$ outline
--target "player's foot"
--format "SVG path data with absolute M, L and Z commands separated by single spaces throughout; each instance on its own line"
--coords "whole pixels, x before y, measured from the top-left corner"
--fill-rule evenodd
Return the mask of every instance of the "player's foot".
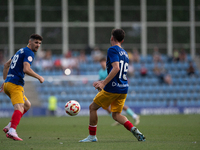
M 7 138 L 10 138 L 17 141 L 23 141 L 23 139 L 19 138 L 16 132 L 10 132 L 8 131 L 6 135 Z
M 8 125 L 4 127 L 3 130 L 6 134 L 9 130 L 10 128 L 10 125 Z
M 6 134 L 9 130 L 9 128 L 5 127 L 4 126 L 3 130 Z
M 121 124 L 120 123 L 116 121 L 116 122 L 113 123 L 112 126 L 116 126 Z
M 98 140 L 96 136 L 93 136 L 89 135 L 88 137 L 84 139 L 79 141 L 80 142 L 97 142 Z
M 138 125 L 140 122 L 140 116 L 139 115 L 134 119 L 135 121 L 135 123 L 133 124 Z
M 145 141 L 146 140 L 144 136 L 136 127 L 132 127 L 131 131 L 135 137 L 136 137 L 138 141 Z

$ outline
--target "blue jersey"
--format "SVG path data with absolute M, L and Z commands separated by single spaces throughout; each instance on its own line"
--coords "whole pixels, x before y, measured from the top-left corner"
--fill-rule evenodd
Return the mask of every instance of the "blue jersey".
M 34 59 L 34 52 L 30 49 L 27 47 L 23 48 L 22 48 L 15 53 L 15 55 L 10 59 L 12 60 L 10 66 L 5 82 L 10 82 L 15 84 L 18 85 L 24 86 L 24 75 L 25 73 L 23 71 L 23 64 L 24 62 L 28 62 L 31 65 Z
M 114 62 L 119 62 L 119 64 L 120 70 L 112 80 L 105 86 L 104 90 L 111 93 L 116 93 L 127 94 L 128 90 L 128 85 L 129 87 L 127 80 L 127 76 L 128 66 L 129 60 L 128 55 L 126 51 L 120 47 L 116 45 L 111 47 L 110 47 L 107 52 L 107 61 L 106 63 L 108 75 L 112 69 L 112 65 L 110 65 Z

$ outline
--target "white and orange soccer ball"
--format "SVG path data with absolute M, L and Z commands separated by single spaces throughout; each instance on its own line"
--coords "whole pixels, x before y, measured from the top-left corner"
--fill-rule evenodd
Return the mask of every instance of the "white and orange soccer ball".
M 75 116 L 76 115 L 80 112 L 81 108 L 80 104 L 75 100 L 72 100 L 68 101 L 65 105 L 65 110 L 67 114 L 71 116 Z

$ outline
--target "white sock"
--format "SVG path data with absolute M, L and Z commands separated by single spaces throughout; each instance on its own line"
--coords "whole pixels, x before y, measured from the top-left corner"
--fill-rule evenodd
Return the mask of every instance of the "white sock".
M 10 127 L 9 132 L 16 132 L 16 129 L 12 128 L 11 129 Z
M 11 126 L 11 122 L 9 122 L 7 126 L 10 127 Z
M 138 115 L 134 113 L 132 117 L 134 118 L 132 119 L 136 119 L 138 116 Z

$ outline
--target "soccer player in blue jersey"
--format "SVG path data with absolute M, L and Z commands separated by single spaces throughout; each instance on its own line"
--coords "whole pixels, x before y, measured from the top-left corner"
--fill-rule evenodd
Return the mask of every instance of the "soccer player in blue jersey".
M 10 138 L 14 140 L 22 141 L 22 139 L 18 137 L 18 135 L 16 131 L 16 129 L 20 121 L 22 116 L 30 109 L 31 105 L 30 101 L 27 98 L 24 94 L 24 87 L 23 89 L 24 83 L 24 75 L 26 74 L 33 77 L 37 79 L 42 83 L 44 82 L 44 78 L 33 71 L 30 67 L 34 59 L 34 52 L 37 52 L 41 44 L 43 38 L 40 35 L 36 34 L 32 34 L 29 39 L 29 43 L 28 43 L 27 47 L 19 49 L 12 58 L 11 58 L 5 63 L 3 71 L 3 78 L 5 81 L 2 86 L 2 87 L 1 91 L 5 90 L 4 91 L 10 98 L 14 108 L 14 112 L 12 116 L 11 120 L 9 123 L 3 130 L 6 134 L 7 138 Z
M 99 70 L 99 80 L 103 80 L 107 77 L 108 73 L 107 75 L 106 62 L 106 58 L 104 57 L 100 59 L 100 63 L 102 68 Z M 134 120 L 134 122 L 135 120 L 134 125 L 138 125 L 140 122 L 140 116 L 136 114 L 136 113 L 131 110 L 132 109 L 127 106 L 125 105 L 124 104 L 123 109 L 126 113 L 127 115 L 131 116 Z M 110 107 L 109 106 L 106 110 L 111 116 L 112 114 L 112 113 L 110 109 Z M 120 123 L 116 122 L 112 124 L 112 126 L 119 125 L 119 124 Z
M 136 137 L 138 141 L 145 141 L 145 138 L 143 134 L 135 127 L 133 125 L 126 117 L 121 114 L 126 98 L 128 90 L 128 84 L 126 75 L 127 75 L 129 59 L 127 53 L 121 46 L 124 40 L 125 32 L 121 29 L 113 29 L 111 33 L 111 37 L 110 40 L 111 46 L 107 51 L 107 69 L 108 75 L 105 80 L 101 81 L 98 81 L 94 82 L 93 86 L 100 91 L 96 96 L 93 101 L 90 105 L 89 107 L 90 111 L 89 128 L 89 135 L 88 137 L 84 139 L 79 141 L 80 142 L 97 142 L 97 138 L 96 135 L 98 118 L 97 114 L 97 110 L 101 107 L 105 109 L 107 109 L 111 104 L 111 110 L 113 119 L 120 123 Z

